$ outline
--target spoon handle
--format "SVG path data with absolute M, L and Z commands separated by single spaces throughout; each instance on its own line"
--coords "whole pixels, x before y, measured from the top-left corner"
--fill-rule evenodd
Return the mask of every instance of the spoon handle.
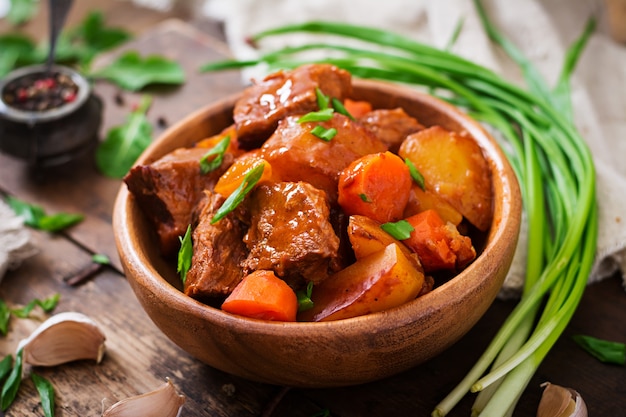
M 49 39 L 50 45 L 47 60 L 47 69 L 50 70 L 55 60 L 56 46 L 58 36 L 65 22 L 68 13 L 73 3 L 73 0 L 49 0 Z

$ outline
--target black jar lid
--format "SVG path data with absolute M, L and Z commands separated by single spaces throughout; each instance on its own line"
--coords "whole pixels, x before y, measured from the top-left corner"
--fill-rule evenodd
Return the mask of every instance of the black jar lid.
M 71 114 L 81 107 L 88 99 L 91 94 L 91 85 L 85 77 L 76 71 L 68 67 L 57 65 L 53 65 L 50 69 L 50 73 L 59 73 L 65 75 L 70 78 L 77 87 L 76 97 L 71 101 L 57 107 L 42 111 L 36 110 L 23 110 L 10 105 L 3 100 L 5 87 L 14 81 L 26 76 L 45 73 L 48 68 L 44 65 L 36 65 L 17 69 L 8 74 L 4 79 L 0 81 L 0 117 L 16 122 L 21 122 L 27 124 L 33 124 L 51 121 L 59 119 Z

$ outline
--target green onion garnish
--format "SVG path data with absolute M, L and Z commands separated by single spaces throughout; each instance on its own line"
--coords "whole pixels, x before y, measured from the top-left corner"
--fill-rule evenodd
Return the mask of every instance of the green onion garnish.
M 404 240 L 409 238 L 411 234 L 415 229 L 407 220 L 401 220 L 396 222 L 388 222 L 383 224 L 382 223 L 380 227 L 386 232 L 396 239 L 400 240 Z
M 230 136 L 228 135 L 221 140 L 212 148 L 202 156 L 199 162 L 200 164 L 201 173 L 204 175 L 218 168 L 222 163 L 224 155 L 229 146 L 230 142 Z M 210 161 L 209 160 L 210 156 L 215 156 Z
M 332 117 L 335 109 L 329 108 L 325 108 L 325 109 L 313 112 L 308 113 L 300 117 L 297 122 L 299 123 L 312 122 L 321 122 L 330 120 Z
M 313 282 L 309 281 L 305 290 L 300 290 L 296 291 L 297 298 L 298 302 L 298 310 L 299 312 L 308 310 L 314 307 L 314 304 L 311 298 L 313 286 Z
M 177 272 L 180 275 L 182 283 L 185 284 L 186 280 L 186 276 L 191 266 L 193 251 L 192 235 L 191 230 L 191 225 L 188 225 L 184 237 L 179 237 L 181 245 L 178 254 Z
M 407 158 L 405 158 L 405 164 L 408 166 L 411 177 L 418 186 L 423 190 L 425 190 L 425 187 L 424 178 L 420 172 L 419 172 L 415 166 L 412 161 L 411 161 Z
M 333 98 L 332 101 L 333 108 L 339 113 L 349 118 L 349 119 L 354 121 L 355 119 L 348 111 L 345 107 L 341 101 L 336 98 Z
M 261 178 L 266 164 L 262 163 L 250 169 L 246 174 L 242 182 L 236 190 L 228 197 L 217 211 L 211 220 L 211 224 L 213 224 L 224 218 L 227 214 L 231 212 L 243 201 L 245 197 L 255 186 Z
M 329 97 L 324 94 L 319 88 L 320 87 L 316 87 L 315 91 L 319 110 L 324 110 L 328 108 L 329 106 Z
M 337 130 L 334 128 L 325 128 L 320 125 L 318 125 L 311 129 L 311 133 L 317 137 L 323 140 L 328 141 L 332 140 L 337 133 Z

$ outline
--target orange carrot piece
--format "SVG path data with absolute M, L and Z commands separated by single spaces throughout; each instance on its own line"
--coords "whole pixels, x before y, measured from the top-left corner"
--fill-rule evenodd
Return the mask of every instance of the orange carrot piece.
M 357 119 L 362 117 L 366 114 L 372 111 L 372 106 L 370 102 L 364 101 L 351 100 L 346 98 L 343 103 L 345 108 L 353 117 Z
M 408 167 L 400 157 L 388 151 L 379 153 L 366 155 L 354 161 L 340 173 L 338 191 L 338 201 L 343 210 L 349 215 L 363 215 L 379 222 L 384 223 L 401 219 L 408 200 L 412 181 Z
M 252 318 L 279 321 L 295 321 L 298 308 L 297 296 L 290 286 L 284 281 L 276 276 L 273 271 L 258 270 L 244 277 L 222 304 L 222 309 L 230 313 Z
M 197 147 L 205 148 L 209 149 L 215 147 L 224 137 L 229 136 L 230 140 L 229 146 L 227 152 L 234 154 L 236 157 L 244 153 L 239 147 L 237 139 L 237 133 L 234 124 L 219 133 L 210 137 L 198 141 L 195 145 Z
M 258 183 L 266 182 L 272 179 L 272 168 L 269 162 L 258 156 L 258 153 L 252 151 L 238 158 L 218 180 L 213 190 L 225 197 L 230 196 L 241 184 L 247 172 L 261 164 L 265 164 L 261 178 Z

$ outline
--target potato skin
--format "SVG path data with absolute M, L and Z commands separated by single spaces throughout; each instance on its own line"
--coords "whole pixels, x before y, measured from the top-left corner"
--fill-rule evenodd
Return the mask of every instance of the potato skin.
M 399 155 L 403 158 L 409 158 L 424 177 L 426 189 L 433 190 L 457 210 L 472 224 L 481 231 L 485 231 L 489 228 L 492 218 L 492 203 L 493 197 L 491 175 L 489 167 L 480 147 L 471 137 L 450 131 L 438 126 L 433 126 L 408 136 L 402 144 L 399 150 Z
M 398 244 L 392 243 L 383 250 L 374 253 L 359 260 L 313 288 L 312 299 L 314 304 L 313 308 L 301 313 L 299 317 L 299 321 L 325 321 L 350 318 L 389 309 L 403 304 L 415 298 L 420 292 L 424 284 L 424 274 L 416 269 L 415 264 L 404 255 Z

